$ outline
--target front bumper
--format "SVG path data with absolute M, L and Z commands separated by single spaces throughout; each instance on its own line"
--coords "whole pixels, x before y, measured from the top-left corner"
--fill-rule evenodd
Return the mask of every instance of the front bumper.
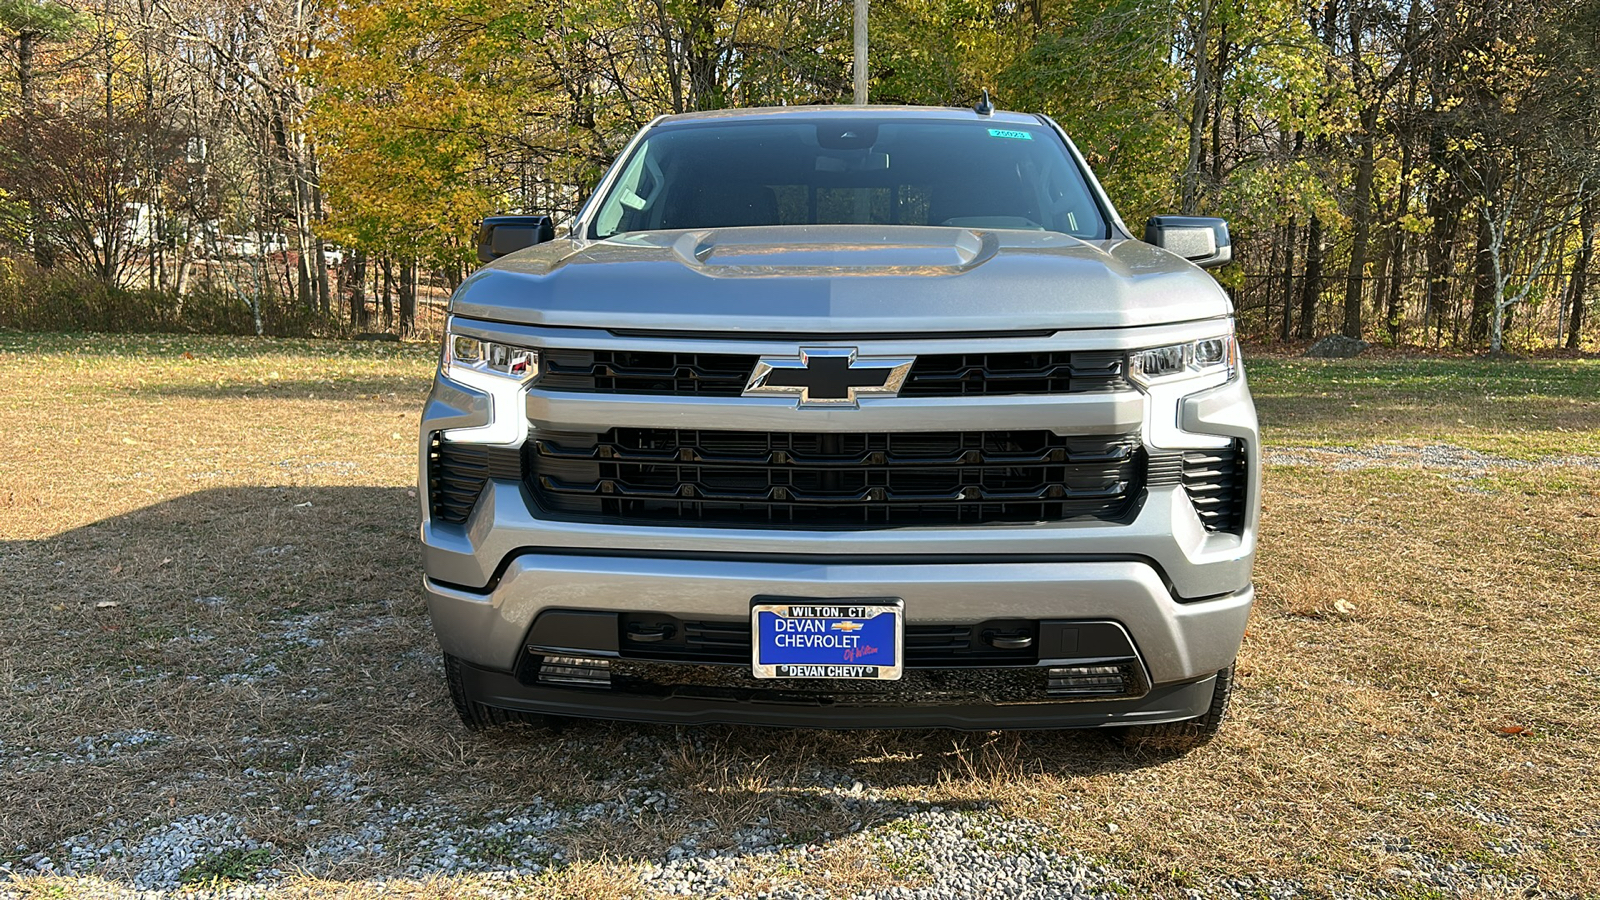
M 679 558 L 625 554 L 578 554 L 528 551 L 512 558 L 492 590 L 476 591 L 425 581 L 428 606 L 443 651 L 486 669 L 513 672 L 535 618 L 548 608 L 665 613 L 676 617 L 727 621 L 747 617 L 752 596 L 763 594 L 817 598 L 902 597 L 908 624 L 963 623 L 984 619 L 1116 620 L 1128 631 L 1154 686 L 1201 679 L 1230 664 L 1242 639 L 1254 592 L 1249 588 L 1201 601 L 1178 602 L 1154 567 L 1137 559 L 929 562 L 925 559 L 825 561 L 796 561 L 703 554 Z M 567 647 L 601 656 L 615 653 L 610 647 Z

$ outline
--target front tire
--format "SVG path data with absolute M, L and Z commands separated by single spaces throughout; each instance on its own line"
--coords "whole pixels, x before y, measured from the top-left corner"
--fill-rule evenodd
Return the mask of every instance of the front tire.
M 1213 697 L 1207 711 L 1200 716 L 1186 721 L 1149 725 L 1135 725 L 1120 729 L 1120 736 L 1126 745 L 1134 749 L 1158 752 L 1185 752 L 1210 742 L 1218 733 L 1227 713 L 1233 688 L 1234 666 L 1230 665 L 1216 674 Z
M 480 731 L 499 728 L 514 724 L 540 725 L 558 732 L 573 724 L 568 717 L 536 714 L 498 708 L 480 702 L 467 685 L 464 671 L 466 664 L 460 659 L 446 652 L 443 657 L 446 680 L 453 705 L 464 726 L 470 731 Z
M 466 686 L 462 660 L 445 652 L 443 659 L 446 680 L 453 705 L 464 726 L 469 730 L 474 731 L 503 726 L 517 720 L 511 712 L 481 704 Z

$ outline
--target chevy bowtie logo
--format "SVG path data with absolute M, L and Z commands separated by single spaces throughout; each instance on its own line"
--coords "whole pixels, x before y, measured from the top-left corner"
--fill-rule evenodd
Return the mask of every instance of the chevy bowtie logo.
M 864 626 L 858 622 L 847 620 L 842 621 L 836 621 L 831 624 L 832 629 L 849 633 L 861 630 Z
M 896 396 L 914 361 L 914 357 L 859 357 L 854 347 L 801 348 L 799 357 L 761 357 L 744 391 L 745 396 L 798 394 L 798 407 L 857 407 L 859 395 Z

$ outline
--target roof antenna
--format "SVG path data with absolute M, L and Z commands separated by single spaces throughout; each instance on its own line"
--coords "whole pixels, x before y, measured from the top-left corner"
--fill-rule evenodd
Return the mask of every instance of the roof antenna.
M 994 113 L 994 108 L 987 90 L 983 88 L 981 98 L 973 108 L 977 114 L 985 116 L 990 116 Z

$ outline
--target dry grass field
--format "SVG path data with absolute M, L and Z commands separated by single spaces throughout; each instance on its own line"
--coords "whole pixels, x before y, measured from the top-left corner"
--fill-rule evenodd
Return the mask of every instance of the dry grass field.
M 433 347 L 160 336 L 0 336 L 0 897 L 92 897 L 145 889 L 298 897 L 346 895 L 634 897 L 684 889 L 738 896 L 836 896 L 938 886 L 950 858 L 930 836 L 953 834 L 984 858 L 1077 860 L 1105 896 L 1600 897 L 1600 361 L 1250 360 L 1269 447 L 1258 606 L 1243 649 L 1233 715 L 1217 742 L 1180 758 L 1127 749 L 1093 733 L 840 733 L 590 725 L 469 735 L 451 712 L 418 588 L 413 428 L 433 365 Z M 681 859 L 721 850 L 718 880 L 683 888 Z

